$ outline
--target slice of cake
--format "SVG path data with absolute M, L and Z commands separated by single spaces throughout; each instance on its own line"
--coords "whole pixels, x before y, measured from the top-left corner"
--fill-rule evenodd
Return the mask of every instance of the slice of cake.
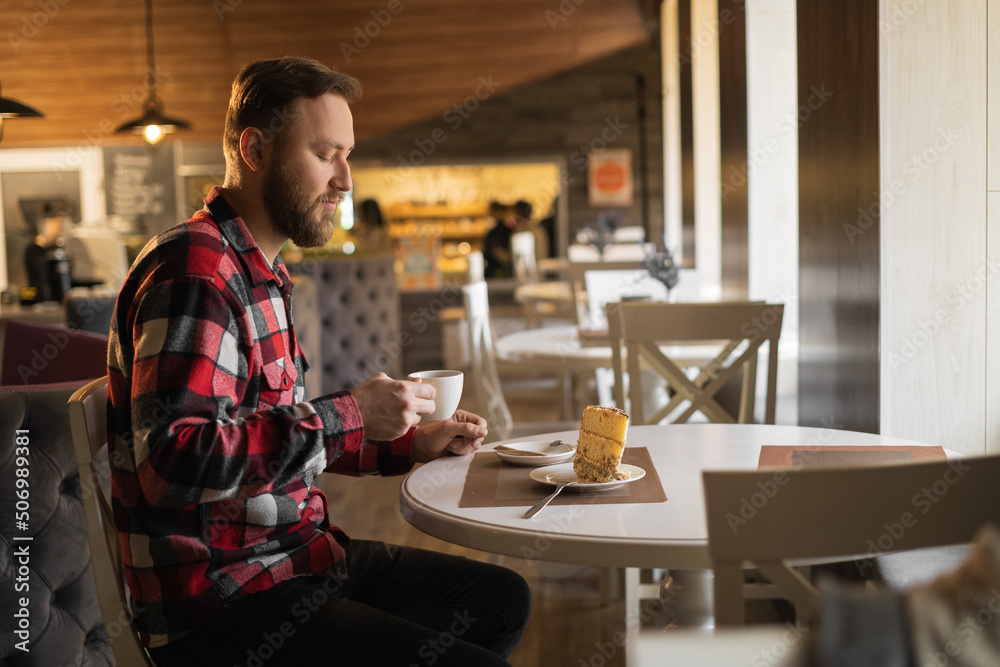
M 587 405 L 582 416 L 578 444 L 574 460 L 574 473 L 583 480 L 590 482 L 606 482 L 625 478 L 617 469 L 623 454 L 629 418 L 624 411 L 614 408 Z

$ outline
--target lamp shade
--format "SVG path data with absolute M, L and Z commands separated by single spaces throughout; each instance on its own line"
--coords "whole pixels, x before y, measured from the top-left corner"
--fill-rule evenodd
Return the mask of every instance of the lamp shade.
M 158 142 L 164 134 L 190 129 L 190 125 L 187 121 L 166 116 L 162 110 L 162 101 L 157 97 L 150 97 L 146 102 L 143 114 L 139 117 L 126 122 L 121 125 L 116 129 L 116 133 L 130 133 L 143 134 L 147 142 L 154 144 Z
M 44 117 L 41 112 L 16 100 L 8 98 L 0 97 L 0 118 L 37 117 Z

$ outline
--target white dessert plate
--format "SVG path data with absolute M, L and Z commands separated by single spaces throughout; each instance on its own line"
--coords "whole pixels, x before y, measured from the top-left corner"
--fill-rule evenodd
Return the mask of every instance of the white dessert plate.
M 563 482 L 577 482 L 577 484 L 565 488 L 569 491 L 603 491 L 618 488 L 624 484 L 634 482 L 645 476 L 645 471 L 640 467 L 627 464 L 619 464 L 619 471 L 628 474 L 628 479 L 605 482 L 584 482 L 573 472 L 573 463 L 565 463 L 534 470 L 529 473 L 529 477 L 535 481 L 554 486 Z
M 514 465 L 535 467 L 556 464 L 572 459 L 576 450 L 576 444 L 564 442 L 556 446 L 550 446 L 551 440 L 543 441 L 524 441 L 509 443 L 497 446 L 503 448 L 494 450 L 503 461 Z

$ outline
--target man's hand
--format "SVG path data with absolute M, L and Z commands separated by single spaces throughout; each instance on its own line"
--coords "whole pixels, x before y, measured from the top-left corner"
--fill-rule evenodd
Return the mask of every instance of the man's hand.
M 402 436 L 413 426 L 419 423 L 421 414 L 430 414 L 435 408 L 434 398 L 435 390 L 432 385 L 392 379 L 384 373 L 379 373 L 349 390 L 357 403 L 361 414 L 366 439 L 378 441 L 390 441 Z
M 415 462 L 426 462 L 442 456 L 446 452 L 460 455 L 471 454 L 480 448 L 488 431 L 485 419 L 463 410 L 457 410 L 454 416 L 448 420 L 431 422 L 415 431 L 412 444 L 412 457 Z

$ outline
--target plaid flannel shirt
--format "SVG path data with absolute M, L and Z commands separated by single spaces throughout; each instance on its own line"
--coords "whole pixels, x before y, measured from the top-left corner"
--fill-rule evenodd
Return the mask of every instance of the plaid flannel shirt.
M 244 224 L 216 188 L 208 197 L 203 211 L 151 240 L 134 264 L 117 300 L 109 347 L 109 426 L 114 514 L 120 537 L 132 606 L 143 642 L 160 647 L 207 622 L 230 602 L 298 575 L 327 571 L 343 577 L 345 534 L 328 521 L 325 495 L 312 485 L 319 472 L 396 474 L 409 471 L 412 431 L 392 443 L 367 442 L 356 401 L 346 391 L 305 402 L 303 377 L 307 366 L 291 323 L 291 281 L 279 256 L 271 267 Z

